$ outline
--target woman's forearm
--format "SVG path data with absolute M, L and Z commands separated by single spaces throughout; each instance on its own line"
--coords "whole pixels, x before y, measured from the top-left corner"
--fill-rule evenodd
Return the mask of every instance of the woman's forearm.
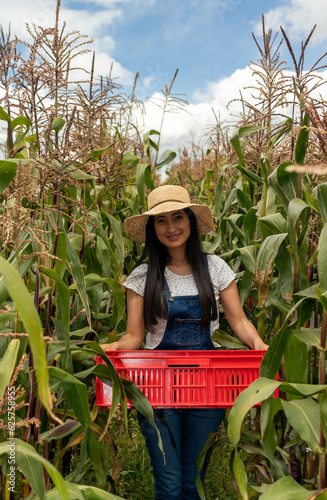
M 138 350 L 142 346 L 144 335 L 141 336 L 130 333 L 127 333 L 124 335 L 118 340 L 109 344 L 105 344 L 101 345 L 102 349 L 105 350 Z
M 235 325 L 233 330 L 236 336 L 245 344 L 252 349 L 261 350 L 266 350 L 268 347 L 261 338 L 258 333 L 253 324 L 246 318 L 242 321 L 236 326 Z

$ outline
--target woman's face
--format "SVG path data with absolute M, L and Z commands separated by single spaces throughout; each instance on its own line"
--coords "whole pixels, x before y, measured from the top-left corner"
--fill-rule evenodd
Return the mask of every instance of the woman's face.
M 191 233 L 190 220 L 184 210 L 180 210 L 180 211 L 163 213 L 155 216 L 154 223 L 155 232 L 160 242 L 168 248 L 166 249 L 174 249 L 187 246 L 185 245 Z

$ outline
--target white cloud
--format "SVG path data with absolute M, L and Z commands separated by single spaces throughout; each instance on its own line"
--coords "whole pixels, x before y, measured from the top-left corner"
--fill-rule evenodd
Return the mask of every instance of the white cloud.
M 7 2 L 6 9 L 2 10 L 1 23 L 5 30 L 6 30 L 10 23 L 12 33 L 21 38 L 26 38 L 28 35 L 26 28 L 26 23 L 44 27 L 53 27 L 55 22 L 56 0 L 18 0 L 14 3 Z M 61 7 L 59 17 L 61 25 L 65 21 L 69 30 L 78 30 L 83 34 L 87 33 L 89 37 L 104 35 L 104 30 L 118 18 L 122 16 L 121 10 L 117 9 L 86 9 L 80 10 Z
M 80 10 L 71 8 L 61 7 L 59 16 L 60 26 L 65 22 L 66 24 L 66 34 L 73 30 L 77 30 L 83 35 L 87 34 L 90 38 L 94 38 L 94 43 L 84 47 L 96 52 L 95 74 L 106 76 L 109 74 L 111 63 L 113 63 L 113 76 L 122 79 L 124 85 L 129 85 L 133 80 L 133 76 L 130 71 L 123 67 L 119 62 L 115 61 L 113 55 L 115 47 L 115 41 L 106 31 L 109 26 L 113 24 L 115 20 L 122 17 L 122 11 L 116 8 L 112 8 L 118 3 L 122 3 L 122 0 L 118 2 L 102 1 L 103 8 L 97 9 Z M 2 13 L 1 23 L 6 33 L 10 23 L 11 33 L 27 41 L 31 41 L 30 37 L 26 29 L 26 23 L 44 27 L 44 28 L 53 27 L 55 22 L 56 0 L 18 0 L 14 3 L 8 2 L 6 8 Z M 74 61 L 75 65 L 90 70 L 92 55 L 89 53 L 79 57 Z M 76 79 L 83 79 L 83 72 L 78 72 L 75 76 Z
M 240 111 L 241 107 L 240 103 L 233 103 L 227 111 L 227 105 L 232 99 L 240 97 L 239 90 L 245 86 L 253 84 L 252 73 L 251 69 L 247 67 L 236 71 L 231 76 L 224 78 L 217 82 L 210 82 L 205 92 L 196 92 L 193 97 L 192 102 L 184 110 L 176 113 L 170 112 L 165 115 L 162 133 L 162 142 L 160 150 L 171 149 L 177 152 L 180 146 L 189 144 L 193 141 L 197 143 L 205 141 L 205 134 L 209 127 L 215 123 L 213 109 L 220 118 L 221 122 L 232 121 L 231 113 L 236 113 Z M 163 97 L 161 93 L 155 93 L 150 101 L 145 103 L 145 117 L 139 112 L 135 113 L 143 132 L 153 129 L 159 130 L 162 117 L 162 110 L 152 102 Z
M 237 69 L 233 74 L 218 81 L 209 83 L 205 92 L 195 92 L 191 103 L 185 108 L 187 112 L 183 111 L 176 113 L 167 113 L 164 120 L 160 149 L 162 153 L 166 148 L 177 152 L 182 145 L 188 146 L 193 141 L 197 144 L 204 144 L 207 138 L 206 133 L 215 124 L 214 111 L 223 125 L 232 126 L 237 122 L 236 116 L 242 112 L 242 106 L 240 100 L 240 90 L 245 99 L 252 104 L 257 103 L 252 95 L 254 90 L 247 88 L 256 85 L 250 66 L 242 69 Z M 151 129 L 159 130 L 162 116 L 162 110 L 148 100 L 145 104 L 145 117 L 138 111 L 136 117 L 143 132 L 147 132 Z M 320 99 L 321 95 L 327 101 L 327 86 L 323 85 L 312 93 L 312 97 Z M 327 70 L 319 73 L 319 77 L 327 82 Z M 162 98 L 162 94 L 154 93 L 152 99 Z M 283 109 L 284 115 L 291 116 L 291 110 Z M 291 76 L 291 72 L 286 73 Z
M 288 0 L 287 4 L 274 8 L 265 13 L 265 23 L 267 27 L 275 30 L 279 30 L 281 25 L 290 39 L 299 40 L 306 39 L 314 25 L 317 24 L 317 27 L 312 38 L 313 43 L 319 43 L 327 39 L 327 34 L 326 28 L 327 20 L 326 0 Z M 255 25 L 255 33 L 262 34 L 261 22 Z
M 154 84 L 155 80 L 155 76 L 153 75 L 146 77 L 143 79 L 143 84 L 145 88 L 149 88 L 150 87 Z

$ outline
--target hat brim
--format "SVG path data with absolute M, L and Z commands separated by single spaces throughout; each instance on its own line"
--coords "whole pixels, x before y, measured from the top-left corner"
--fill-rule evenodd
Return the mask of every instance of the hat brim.
M 159 214 L 172 212 L 189 208 L 192 210 L 196 217 L 198 232 L 200 237 L 215 229 L 214 228 L 214 223 L 212 213 L 209 207 L 205 205 L 194 204 L 190 203 L 179 203 L 175 201 L 163 203 L 142 214 L 127 218 L 124 222 L 125 231 L 128 236 L 136 241 L 143 243 L 145 242 L 146 234 L 146 227 L 149 217 L 150 216 L 159 215 Z

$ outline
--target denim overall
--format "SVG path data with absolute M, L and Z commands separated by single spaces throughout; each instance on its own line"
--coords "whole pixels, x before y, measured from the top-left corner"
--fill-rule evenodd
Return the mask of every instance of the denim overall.
M 166 408 L 154 410 L 154 418 L 161 435 L 165 454 L 166 465 L 162 453 L 159 449 L 156 431 L 146 418 L 138 412 L 140 426 L 146 441 L 151 460 L 155 482 L 155 500 L 200 500 L 196 487 L 196 480 L 197 474 L 196 459 L 206 443 L 209 433 L 216 432 L 224 417 L 224 409 L 198 408 L 182 409 Z M 214 346 L 210 337 L 210 325 L 206 328 L 201 327 L 201 312 L 199 296 L 184 296 L 172 297 L 165 278 L 165 291 L 168 316 L 167 324 L 162 341 L 155 349 L 160 350 L 213 350 Z M 201 470 L 200 476 L 203 481 L 205 470 Z
M 214 350 L 215 348 L 211 340 L 210 331 L 210 325 L 206 328 L 202 328 L 201 323 L 201 310 L 199 296 L 182 296 L 172 297 L 165 277 L 165 284 L 166 306 L 168 314 L 168 319 L 162 342 L 154 349 L 159 350 Z

